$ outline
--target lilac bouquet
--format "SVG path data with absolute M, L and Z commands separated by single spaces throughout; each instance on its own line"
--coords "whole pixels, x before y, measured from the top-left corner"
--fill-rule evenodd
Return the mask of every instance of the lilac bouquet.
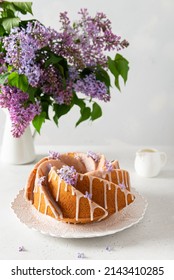
M 126 84 L 129 67 L 127 60 L 117 52 L 128 46 L 128 42 L 117 35 L 113 34 L 110 21 L 105 14 L 99 12 L 93 17 L 89 15 L 87 9 L 81 9 L 78 14 L 80 19 L 72 24 L 69 18 L 67 12 L 60 13 L 60 19 L 61 27 L 59 31 L 53 29 L 45 26 L 37 20 L 21 20 L 17 15 L 19 12 L 23 14 L 32 13 L 32 2 L 13 2 L 1 1 L 0 7 L 0 107 L 8 109 L 12 124 L 12 133 L 14 137 L 20 137 L 31 122 L 39 133 L 42 125 L 46 119 L 50 119 L 50 106 L 53 111 L 53 120 L 58 126 L 59 118 L 69 112 L 74 106 L 78 106 L 80 110 L 80 117 L 75 126 L 88 119 L 93 121 L 102 116 L 102 110 L 96 100 L 107 102 L 111 100 L 110 91 L 111 85 L 110 78 L 110 74 L 114 75 L 115 85 L 120 91 L 119 78 L 120 76 Z M 117 51 L 114 60 L 106 54 L 111 51 Z

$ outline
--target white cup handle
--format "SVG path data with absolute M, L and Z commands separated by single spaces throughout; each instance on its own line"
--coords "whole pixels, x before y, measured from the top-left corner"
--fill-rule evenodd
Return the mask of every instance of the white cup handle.
M 161 152 L 160 154 L 161 162 L 161 167 L 164 167 L 167 161 L 167 156 L 165 152 Z

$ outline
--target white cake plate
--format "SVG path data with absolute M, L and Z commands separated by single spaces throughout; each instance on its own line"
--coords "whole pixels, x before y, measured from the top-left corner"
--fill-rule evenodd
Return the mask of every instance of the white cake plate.
M 19 219 L 19 220 L 30 228 L 38 231 L 44 234 L 56 237 L 67 238 L 86 238 L 99 237 L 114 234 L 121 231 L 131 227 L 139 222 L 143 217 L 145 213 L 148 204 L 145 198 L 144 198 L 134 189 L 131 190 L 135 196 L 135 201 L 128 206 L 117 213 L 106 219 L 102 221 L 83 225 L 77 224 L 69 224 L 58 221 L 51 217 L 43 214 L 39 212 L 32 206 L 30 202 L 26 201 L 24 197 L 24 189 L 22 189 L 12 203 L 12 208 Z

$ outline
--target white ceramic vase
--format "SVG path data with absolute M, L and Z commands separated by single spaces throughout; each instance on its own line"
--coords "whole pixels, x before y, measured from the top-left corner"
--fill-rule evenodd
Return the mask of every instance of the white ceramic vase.
M 7 110 L 2 110 L 5 112 L 6 116 L 5 126 L 3 135 L 2 142 L 0 157 L 0 161 L 4 163 L 16 165 L 20 165 L 29 163 L 34 161 L 36 157 L 34 146 L 34 138 L 32 135 L 30 127 L 31 126 L 27 127 L 24 133 L 20 138 L 16 138 L 12 136 L 11 129 L 11 122 L 9 114 Z

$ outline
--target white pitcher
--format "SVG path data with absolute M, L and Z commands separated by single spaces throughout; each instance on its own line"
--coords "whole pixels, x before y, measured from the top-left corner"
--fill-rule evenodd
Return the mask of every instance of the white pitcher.
M 34 140 L 31 131 L 30 126 L 27 127 L 24 133 L 20 138 L 16 138 L 12 136 L 11 129 L 11 122 L 8 110 L 3 110 L 6 114 L 6 119 L 1 148 L 0 157 L 0 161 L 4 163 L 17 165 L 29 163 L 34 161 L 36 157 L 34 146 Z
M 139 150 L 136 152 L 135 163 L 135 169 L 138 175 L 145 177 L 153 177 L 157 176 L 160 172 L 162 168 L 166 164 L 167 158 L 167 154 L 156 149 L 150 149 L 152 148 L 149 149 L 143 149 Z

